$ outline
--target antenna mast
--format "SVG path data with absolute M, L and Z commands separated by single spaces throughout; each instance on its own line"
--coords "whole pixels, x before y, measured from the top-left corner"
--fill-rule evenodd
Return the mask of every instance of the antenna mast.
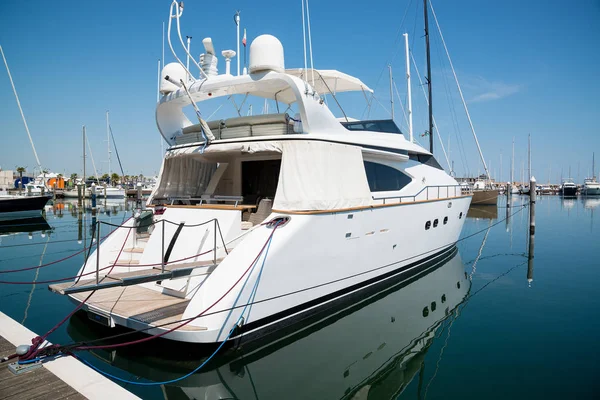
M 433 155 L 433 118 L 432 97 L 431 74 L 430 46 L 429 34 L 428 15 L 428 0 L 424 0 L 424 19 L 426 44 L 427 66 L 427 78 L 426 78 L 428 89 L 428 100 L 429 128 L 429 133 L 430 151 Z
M 406 65 L 407 87 L 407 91 L 408 113 L 409 135 L 410 142 L 413 143 L 413 129 L 412 106 L 411 84 L 410 63 L 410 53 L 409 48 L 408 33 L 404 33 L 405 40 L 406 56 Z
M 240 56 L 239 58 L 240 50 L 240 25 L 239 27 L 240 21 L 240 11 L 238 10 L 234 16 L 234 20 L 236 24 L 236 28 L 237 50 L 236 55 L 237 53 L 237 60 L 236 58 L 237 64 L 237 76 L 241 75 L 240 74 Z

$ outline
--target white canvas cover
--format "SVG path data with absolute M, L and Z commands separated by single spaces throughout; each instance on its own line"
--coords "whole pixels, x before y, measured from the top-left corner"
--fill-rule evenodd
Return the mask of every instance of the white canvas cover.
M 305 80 L 310 83 L 317 92 L 321 94 L 326 94 L 330 93 L 335 94 L 343 92 L 356 91 L 364 91 L 370 93 L 374 91 L 371 89 L 359 79 L 336 70 L 316 70 L 299 68 L 286 70 L 287 74 L 298 77 Z
M 290 141 L 281 143 L 283 153 L 277 190 L 272 209 L 284 211 L 300 211 L 331 210 L 370 205 L 372 200 L 364 166 L 361 149 L 354 146 L 315 141 Z
M 166 157 L 163 162 L 162 170 L 157 189 L 153 192 L 149 202 L 156 198 L 171 198 L 200 197 L 206 189 L 212 176 L 216 170 L 217 164 L 212 162 L 204 162 L 192 156 L 181 156 L 179 157 Z

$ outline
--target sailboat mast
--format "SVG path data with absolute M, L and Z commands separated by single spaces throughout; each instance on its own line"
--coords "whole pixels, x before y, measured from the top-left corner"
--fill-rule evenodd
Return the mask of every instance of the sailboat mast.
M 393 86 L 393 79 L 392 68 L 391 64 L 389 65 L 388 66 L 389 72 L 390 90 L 390 94 L 391 112 L 391 116 L 393 122 L 394 120 L 394 105 Z
M 84 189 L 85 191 L 86 173 L 86 129 L 84 124 L 82 128 L 83 142 L 83 177 Z
M 433 120 L 432 97 L 431 74 L 430 45 L 429 35 L 428 12 L 428 0 L 423 0 L 424 6 L 424 25 L 426 44 L 427 71 L 426 81 L 428 88 L 428 103 L 429 125 L 429 133 L 430 151 L 433 155 Z
M 529 133 L 528 138 L 528 165 L 529 177 L 529 181 L 531 181 L 531 142 L 531 137 Z
M 106 120 L 107 140 L 108 160 L 108 169 L 109 181 L 110 183 L 111 169 L 111 156 L 110 141 L 109 122 L 109 111 L 106 111 Z
M 9 67 L 1 45 L 0 47 L 0 52 L 2 56 L 9 78 L 16 100 L 28 137 L 39 169 L 42 171 L 42 167 L 35 147 L 29 130 L 27 122 L 24 115 L 18 95 L 15 87 Z M 45 181 L 43 185 L 46 185 Z
M 511 182 L 510 181 L 511 189 L 514 181 L 514 138 L 513 136 L 512 148 L 511 167 L 511 174 L 510 178 Z

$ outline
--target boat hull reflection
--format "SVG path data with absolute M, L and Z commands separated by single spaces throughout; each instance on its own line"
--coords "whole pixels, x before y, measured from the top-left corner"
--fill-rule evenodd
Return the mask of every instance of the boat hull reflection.
M 312 399 L 321 398 L 393 398 L 403 391 L 420 369 L 425 355 L 443 321 L 455 317 L 453 310 L 465 299 L 470 287 L 458 249 L 454 248 L 443 259 L 409 278 L 405 278 L 340 308 L 317 320 L 306 321 L 267 343 L 237 343 L 216 357 L 199 372 L 182 381 L 162 387 L 166 398 L 203 399 L 254 398 L 255 389 L 262 394 L 260 398 Z M 137 376 L 154 381 L 165 381 L 181 376 L 197 367 L 210 352 L 204 345 L 193 346 L 159 339 L 147 344 L 95 354 L 106 362 Z M 73 317 L 67 331 L 75 341 L 88 341 L 115 333 L 114 329 L 91 326 L 83 312 Z M 298 382 L 311 382 L 299 386 Z

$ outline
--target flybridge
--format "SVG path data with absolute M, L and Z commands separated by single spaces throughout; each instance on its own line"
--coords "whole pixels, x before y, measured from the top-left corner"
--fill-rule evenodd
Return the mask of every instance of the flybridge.
M 205 51 L 198 62 L 191 56 L 189 45 L 185 47 L 180 30 L 180 18 L 183 12 L 183 6 L 172 2 L 168 30 L 168 43 L 176 62 L 165 65 L 161 72 L 160 95 L 156 113 L 157 124 L 162 135 L 170 145 L 196 141 L 208 144 L 217 138 L 212 132 L 216 127 L 220 137 L 227 137 L 220 134 L 221 128 L 225 128 L 236 137 L 240 135 L 229 128 L 238 128 L 249 133 L 241 136 L 254 136 L 254 131 L 263 136 L 268 135 L 273 129 L 253 129 L 257 125 L 273 125 L 269 122 L 274 119 L 278 126 L 275 134 L 304 134 L 312 132 L 335 132 L 342 133 L 346 131 L 328 108 L 323 96 L 328 94 L 334 97 L 340 92 L 357 91 L 367 93 L 373 91 L 359 79 L 335 70 L 295 69 L 285 69 L 284 48 L 278 39 L 270 35 L 260 35 L 253 40 L 249 47 L 249 64 L 247 73 L 235 76 L 231 72 L 231 59 L 240 53 L 228 49 L 221 52 L 226 62 L 225 73 L 219 75 L 217 52 L 211 38 L 206 38 L 202 41 Z M 218 120 L 210 124 L 204 121 L 197 103 L 226 96 L 236 108 L 233 118 Z M 241 114 L 249 96 L 264 99 L 265 105 L 260 121 L 254 121 L 251 107 L 247 115 Z M 172 21 L 176 21 L 178 38 L 188 59 L 185 64 L 177 55 L 171 42 Z M 198 123 L 191 121 L 182 110 L 191 104 L 194 109 Z M 268 111 L 267 100 L 275 103 L 276 113 Z M 190 60 L 199 72 L 199 77 L 195 76 L 190 69 Z M 239 107 L 232 95 L 244 96 Z M 247 126 L 237 126 L 242 122 L 248 122 Z M 236 15 L 236 23 L 239 28 L 239 15 Z M 266 124 L 262 119 L 272 116 Z M 186 135 L 191 132 L 197 135 Z

